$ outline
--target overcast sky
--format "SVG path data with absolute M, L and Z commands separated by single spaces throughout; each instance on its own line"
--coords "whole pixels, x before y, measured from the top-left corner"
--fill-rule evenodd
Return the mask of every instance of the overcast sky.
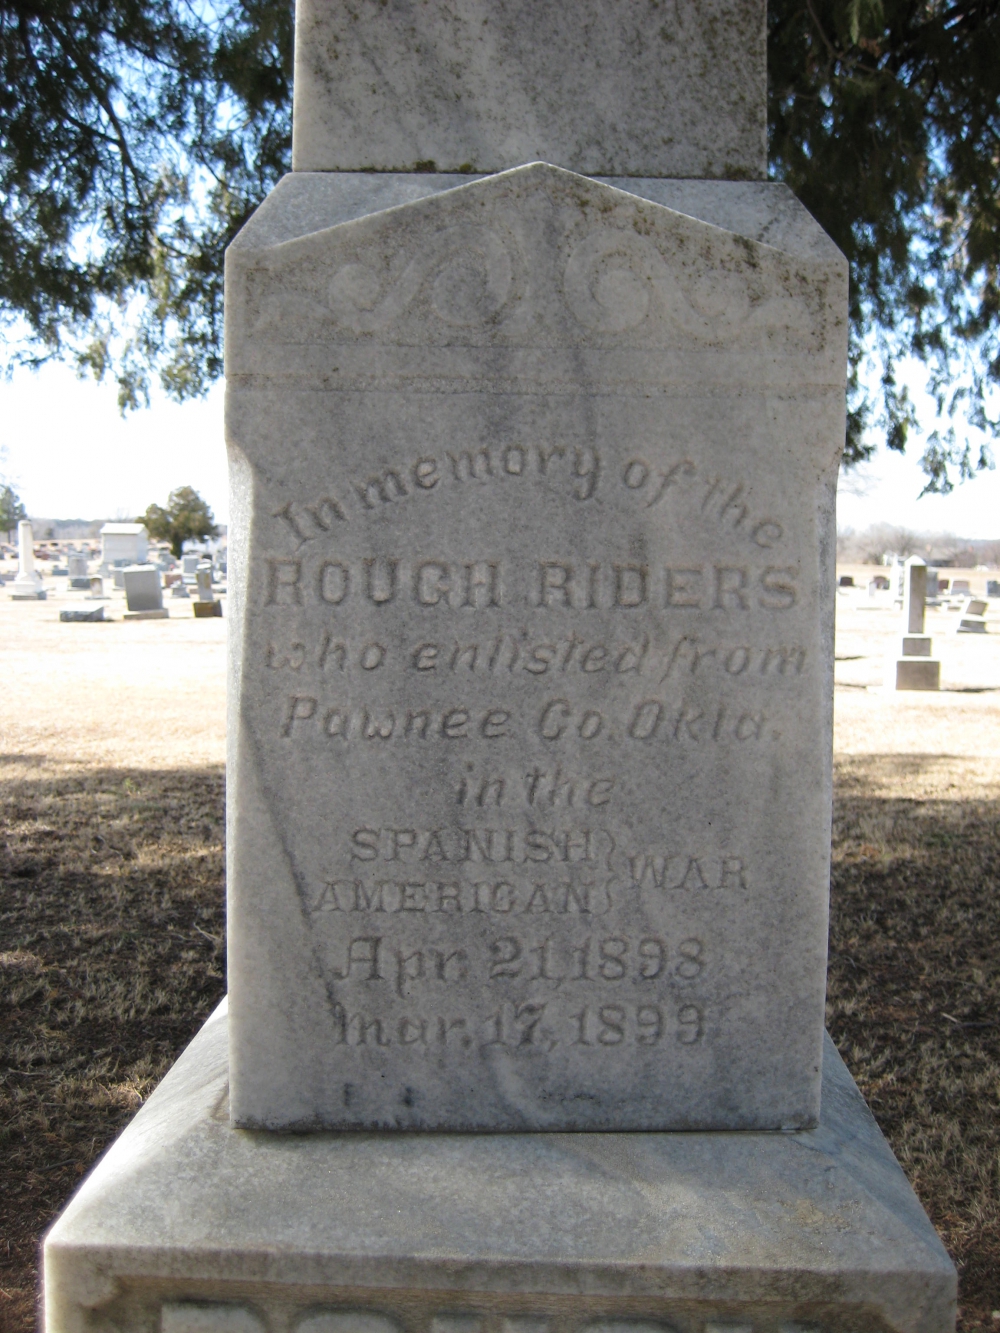
M 152 502 L 165 503 L 169 490 L 190 484 L 208 501 L 218 521 L 228 522 L 226 454 L 223 439 L 223 391 L 218 384 L 206 400 L 178 405 L 158 396 L 150 410 L 137 411 L 124 420 L 118 414 L 114 385 L 79 381 L 68 367 L 53 364 L 36 373 L 20 370 L 9 383 L 0 383 L 0 446 L 7 446 L 0 472 L 14 484 L 31 515 L 48 518 L 135 518 Z M 903 457 L 882 452 L 871 465 L 843 480 L 838 501 L 838 524 L 861 529 L 880 521 L 913 529 L 953 533 L 968 538 L 1000 538 L 1000 470 L 984 474 L 945 497 L 917 498 L 923 483 L 916 455 Z

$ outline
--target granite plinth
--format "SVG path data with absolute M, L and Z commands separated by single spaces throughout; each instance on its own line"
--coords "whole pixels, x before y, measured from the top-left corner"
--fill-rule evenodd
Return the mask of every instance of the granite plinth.
M 844 428 L 847 263 L 788 191 L 768 183 L 597 181 L 539 163 L 491 177 L 287 177 L 236 240 L 227 255 L 227 426 L 232 482 L 229 601 L 232 636 L 228 779 L 233 1111 L 237 1124 L 266 1128 L 575 1129 L 790 1128 L 817 1122 L 824 994 L 831 773 L 833 501 Z
M 709 1333 L 720 1326 L 760 1333 L 789 1333 L 793 1329 L 949 1333 L 955 1323 L 956 1271 L 830 1041 L 824 1048 L 823 1120 L 815 1130 L 783 1133 L 437 1135 L 388 1133 L 285 1135 L 233 1129 L 228 1116 L 227 1024 L 224 1005 L 217 1010 L 138 1115 L 90 1174 L 46 1237 L 44 1252 L 46 1333 L 389 1333 L 398 1328 L 430 1333 L 594 1328 Z
M 569 7 L 557 0 L 455 0 L 449 4 L 414 4 L 407 0 L 297 0 L 292 162 L 297 171 L 498 171 L 543 158 L 584 174 L 745 179 L 766 176 L 766 84 L 764 0 L 706 0 L 667 8 L 641 0 L 577 0 Z

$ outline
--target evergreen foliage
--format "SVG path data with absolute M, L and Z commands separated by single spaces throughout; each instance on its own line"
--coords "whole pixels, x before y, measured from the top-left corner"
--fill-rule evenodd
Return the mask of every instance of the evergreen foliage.
M 6 533 L 8 542 L 12 541 L 12 535 L 20 521 L 27 518 L 25 507 L 12 487 L 8 484 L 2 484 L 0 488 L 0 530 Z
M 116 376 L 123 411 L 147 400 L 151 373 L 177 400 L 202 394 L 221 373 L 223 249 L 290 163 L 293 0 L 0 0 L 0 316 L 8 336 L 8 364 L 70 356 L 85 373 Z M 869 456 L 880 439 L 902 451 L 917 425 L 899 368 L 908 356 L 922 362 L 943 423 L 922 441 L 929 490 L 944 491 L 990 462 L 988 441 L 1000 433 L 995 397 L 1000 370 L 1000 0 L 770 0 L 768 25 L 771 175 L 787 182 L 850 258 L 852 342 L 847 460 Z
M 174 557 L 180 558 L 185 540 L 196 540 L 217 535 L 213 512 L 208 505 L 192 487 L 186 486 L 174 490 L 169 494 L 167 508 L 151 503 L 144 515 L 139 516 L 136 521 L 145 525 L 148 533 L 155 540 L 169 541 Z

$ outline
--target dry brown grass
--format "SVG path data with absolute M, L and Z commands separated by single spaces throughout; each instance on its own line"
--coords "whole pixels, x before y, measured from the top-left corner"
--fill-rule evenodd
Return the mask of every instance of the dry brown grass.
M 4 1046 L 0 1094 L 0 1323 L 6 1333 L 28 1333 L 34 1326 L 37 1240 L 85 1171 L 151 1090 L 222 993 L 222 770 L 90 770 L 21 762 L 0 767 L 4 840 L 0 858 L 0 1021 Z M 829 1022 L 834 1037 L 961 1271 L 961 1330 L 999 1326 L 991 1317 L 1000 1301 L 1000 799 L 958 800 L 968 761 L 946 756 L 852 754 L 838 759 L 833 870 Z M 977 794 L 995 790 L 995 774 L 975 787 Z
M 948 761 L 910 756 L 855 756 L 837 762 L 827 1020 L 831 1033 L 960 1271 L 961 1330 L 998 1326 L 991 1313 L 1000 1308 L 1000 804 L 999 800 L 916 799 L 898 794 L 908 786 L 934 785 L 935 770 L 952 771 Z
M 4 1333 L 26 1333 L 35 1327 L 38 1239 L 88 1167 L 123 1127 L 216 1003 L 224 990 L 222 821 L 223 777 L 221 768 L 157 772 L 96 769 L 84 773 L 38 764 L 34 771 L 22 761 L 0 767 L 3 840 L 0 849 L 0 1320 Z

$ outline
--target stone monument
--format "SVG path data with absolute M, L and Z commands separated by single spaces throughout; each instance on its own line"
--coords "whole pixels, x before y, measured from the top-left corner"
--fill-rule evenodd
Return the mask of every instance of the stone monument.
M 764 181 L 764 3 L 754 0 L 666 8 L 628 0 L 580 3 L 460 0 L 448 7 L 299 0 L 294 166 L 232 245 L 227 260 L 227 426 L 232 484 L 228 859 L 230 995 L 57 1222 L 45 1245 L 48 1331 L 188 1333 L 650 1333 L 853 1328 L 947 1333 L 954 1321 L 955 1272 L 823 1029 L 830 822 L 835 483 L 844 430 L 847 266 L 785 187 Z
M 955 631 L 958 634 L 970 633 L 983 634 L 987 633 L 987 625 L 986 616 L 988 604 L 986 599 L 970 597 L 966 599 L 959 616 Z
M 152 565 L 144 564 L 126 567 L 122 572 L 128 610 L 125 615 L 126 620 L 167 618 L 169 613 L 163 606 L 160 570 Z
M 932 658 L 932 638 L 924 633 L 927 578 L 927 565 L 920 556 L 911 556 L 905 562 L 902 572 L 902 620 L 903 630 L 898 650 L 891 653 L 886 665 L 886 689 L 890 691 L 920 690 L 931 691 L 940 689 L 940 660 Z
M 201 561 L 196 570 L 196 577 L 197 599 L 192 606 L 196 618 L 209 618 L 222 617 L 222 603 L 215 598 L 212 586 L 212 566 L 210 561 Z
M 32 526 L 30 520 L 20 520 L 18 524 L 18 552 L 19 562 L 18 573 L 11 587 L 10 597 L 14 600 L 41 600 L 46 598 L 41 577 L 35 568 Z
M 88 572 L 88 562 L 86 556 L 79 552 L 72 552 L 68 555 L 67 568 L 69 582 L 68 586 L 73 589 L 89 589 L 90 583 Z

